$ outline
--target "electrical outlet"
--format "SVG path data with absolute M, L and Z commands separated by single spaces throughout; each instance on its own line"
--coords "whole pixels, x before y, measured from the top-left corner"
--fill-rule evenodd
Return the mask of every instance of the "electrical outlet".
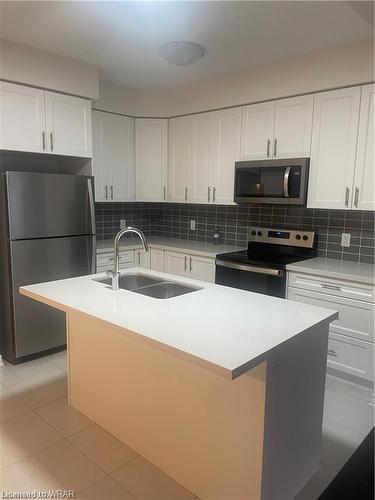
M 190 220 L 190 230 L 195 231 L 196 227 L 196 221 L 194 220 Z
M 124 219 L 120 219 L 120 229 L 125 229 L 126 227 L 126 220 Z
M 350 247 L 350 242 L 351 234 L 349 233 L 342 233 L 341 240 L 341 246 L 344 247 Z

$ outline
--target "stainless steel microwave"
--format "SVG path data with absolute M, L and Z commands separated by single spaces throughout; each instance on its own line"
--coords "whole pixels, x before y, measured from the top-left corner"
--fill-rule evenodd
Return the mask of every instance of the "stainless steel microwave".
M 234 201 L 237 203 L 244 203 L 298 205 L 306 206 L 309 164 L 309 158 L 293 158 L 291 159 L 283 159 L 252 161 L 239 161 L 235 163 L 235 174 Z

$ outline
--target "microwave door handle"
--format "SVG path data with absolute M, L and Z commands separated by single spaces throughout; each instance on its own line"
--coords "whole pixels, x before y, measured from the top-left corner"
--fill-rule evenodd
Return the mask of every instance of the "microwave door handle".
M 290 166 L 285 168 L 284 179 L 283 185 L 284 195 L 285 198 L 289 198 L 289 180 L 291 168 Z

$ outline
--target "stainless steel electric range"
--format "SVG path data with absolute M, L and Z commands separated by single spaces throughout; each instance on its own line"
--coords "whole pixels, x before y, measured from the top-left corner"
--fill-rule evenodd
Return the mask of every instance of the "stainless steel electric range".
M 284 298 L 286 291 L 286 265 L 295 262 L 311 258 L 316 256 L 315 233 L 311 231 L 250 227 L 250 239 L 246 250 L 216 255 L 216 283 L 263 294 Z

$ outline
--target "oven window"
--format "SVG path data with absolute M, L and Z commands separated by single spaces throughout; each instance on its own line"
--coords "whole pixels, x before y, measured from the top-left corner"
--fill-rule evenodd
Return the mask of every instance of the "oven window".
M 219 266 L 216 266 L 216 277 L 215 282 L 219 284 L 263 294 L 283 298 L 285 297 L 285 290 L 286 286 L 284 272 L 281 277 L 267 275 Z

